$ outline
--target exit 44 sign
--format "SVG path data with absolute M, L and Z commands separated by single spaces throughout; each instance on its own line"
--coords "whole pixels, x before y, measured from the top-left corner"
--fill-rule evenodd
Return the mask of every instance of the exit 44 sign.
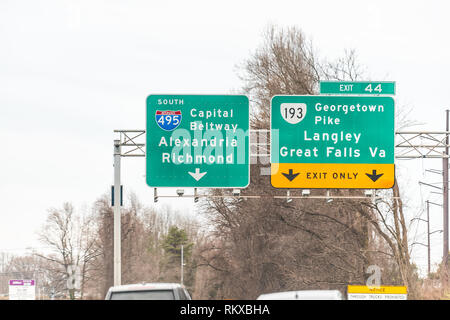
M 277 188 L 364 188 L 368 189 L 391 188 L 394 183 L 394 102 L 392 97 L 356 96 L 273 96 L 271 104 L 271 184 Z
M 152 187 L 204 187 L 227 188 L 244 188 L 248 186 L 250 172 L 249 149 L 249 101 L 246 95 L 151 95 L 147 98 L 146 155 L 146 180 L 148 185 Z
M 320 94 L 347 94 L 370 95 L 395 95 L 395 82 L 381 81 L 383 82 L 373 82 L 355 81 L 351 82 L 339 81 L 320 81 Z

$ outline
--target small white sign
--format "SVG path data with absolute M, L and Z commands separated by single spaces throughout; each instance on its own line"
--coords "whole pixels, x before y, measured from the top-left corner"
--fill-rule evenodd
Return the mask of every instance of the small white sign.
M 353 293 L 349 293 L 348 296 L 348 300 L 407 300 L 407 294 L 366 294 L 368 293 L 363 294 Z
M 34 300 L 36 299 L 35 292 L 35 280 L 10 280 L 9 283 L 9 300 Z

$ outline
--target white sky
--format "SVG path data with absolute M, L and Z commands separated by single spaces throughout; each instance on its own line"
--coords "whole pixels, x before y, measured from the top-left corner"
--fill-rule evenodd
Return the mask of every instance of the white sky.
M 138 1 L 0 0 L 0 136 L 2 144 L 0 166 L 0 251 L 22 252 L 25 247 L 40 247 L 35 233 L 44 222 L 48 208 L 61 206 L 64 201 L 71 201 L 80 210 L 108 191 L 113 180 L 113 129 L 145 129 L 145 99 L 151 93 L 227 93 L 242 86 L 236 74 L 236 65 L 243 62 L 261 42 L 261 34 L 268 23 L 300 27 L 311 40 L 321 56 L 331 59 L 341 56 L 345 49 L 354 49 L 373 80 L 391 80 L 397 83 L 396 104 L 412 107 L 411 119 L 421 122 L 423 130 L 444 130 L 444 109 L 449 108 L 448 93 L 450 68 L 449 1 L 363 1 L 359 0 L 323 1 Z M 422 176 L 425 168 L 440 168 L 440 161 L 396 162 L 403 173 L 405 189 L 410 200 L 407 214 L 413 215 L 420 211 L 429 190 L 418 188 L 417 180 L 439 182 L 441 177 Z M 153 206 L 152 189 L 146 187 L 144 158 L 123 160 L 122 179 L 126 192 L 133 190 L 146 205 Z M 433 262 L 439 262 L 442 252 L 442 236 L 434 235 L 432 239 Z M 157 206 L 170 203 L 183 210 L 193 210 L 192 200 L 161 200 Z M 442 229 L 441 208 L 432 208 L 432 229 Z M 414 251 L 416 261 L 422 269 L 426 266 L 426 250 L 418 246 Z M 441 202 L 435 195 L 431 200 Z

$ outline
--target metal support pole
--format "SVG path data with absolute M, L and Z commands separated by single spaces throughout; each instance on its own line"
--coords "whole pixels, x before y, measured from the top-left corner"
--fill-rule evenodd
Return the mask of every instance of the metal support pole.
M 184 270 L 184 248 L 182 244 L 181 246 L 181 285 L 183 285 L 184 277 L 183 278 Z
M 449 219 L 448 197 L 448 157 L 445 157 L 443 160 L 443 184 L 444 182 L 443 191 L 444 196 L 443 209 L 443 253 L 443 257 L 444 287 L 448 286 L 448 258 L 449 246 L 448 239 L 449 241 L 448 235 L 449 237 L 448 228 Z M 446 141 L 445 151 L 445 155 L 448 156 L 449 153 L 448 147 L 449 141 L 449 136 L 447 132 L 445 141 Z M 446 110 L 446 131 L 449 132 L 449 110 Z
M 430 225 L 429 206 L 429 202 L 428 200 L 426 201 L 427 207 L 427 241 L 428 259 L 428 277 L 430 276 L 431 268 L 431 259 L 430 252 L 431 249 L 430 244 Z
M 121 285 L 121 217 L 120 204 L 121 200 L 120 196 L 120 192 L 121 178 L 120 180 L 121 151 L 120 140 L 114 140 L 114 199 L 115 197 L 114 206 L 114 255 L 113 259 L 114 273 L 114 286 L 118 286 Z

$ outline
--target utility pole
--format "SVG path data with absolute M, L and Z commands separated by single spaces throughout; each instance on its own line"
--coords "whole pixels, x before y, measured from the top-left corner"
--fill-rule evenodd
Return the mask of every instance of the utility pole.
M 448 161 L 449 149 L 448 151 L 449 137 L 448 133 L 449 129 L 449 110 L 446 110 L 446 127 L 447 135 L 446 133 L 445 154 L 447 156 L 443 158 L 443 220 L 443 274 L 443 283 L 445 288 L 448 283 L 448 260 L 449 244 L 448 242 L 449 238 L 448 227 L 449 219 L 448 196 Z
M 443 232 L 443 230 L 437 230 L 430 232 L 430 211 L 429 213 L 430 204 L 432 204 L 443 207 L 442 206 L 442 204 L 437 203 L 426 200 L 426 206 L 427 218 L 426 220 L 419 217 L 418 218 L 414 218 L 410 221 L 417 220 L 419 220 L 427 223 L 427 244 L 426 244 L 419 242 L 415 242 L 411 245 L 418 244 L 427 247 L 428 255 L 428 278 L 430 277 L 431 269 L 431 235 L 438 232 Z
M 427 241 L 428 259 L 428 277 L 430 276 L 431 270 L 431 260 L 430 249 L 431 251 L 430 242 L 430 225 L 429 206 L 429 200 L 426 201 L 427 209 Z
M 181 285 L 183 285 L 183 281 L 184 281 L 183 277 L 184 269 L 184 248 L 182 244 L 181 247 Z
M 121 285 L 121 229 L 120 192 L 121 181 L 120 180 L 121 151 L 121 145 L 120 140 L 114 140 L 114 200 L 115 198 L 114 205 L 114 255 L 113 260 L 114 286 L 118 286 Z
M 415 242 L 411 245 L 418 244 L 427 247 L 427 251 L 428 255 L 427 254 L 428 270 L 427 275 L 428 279 L 430 277 L 431 269 L 431 256 L 430 235 L 430 226 L 429 209 L 429 205 L 430 203 L 427 199 L 426 204 L 427 218 L 426 220 L 419 218 L 414 218 L 410 221 L 414 220 L 418 220 L 423 221 L 427 223 L 427 244 L 424 244 L 420 242 Z

